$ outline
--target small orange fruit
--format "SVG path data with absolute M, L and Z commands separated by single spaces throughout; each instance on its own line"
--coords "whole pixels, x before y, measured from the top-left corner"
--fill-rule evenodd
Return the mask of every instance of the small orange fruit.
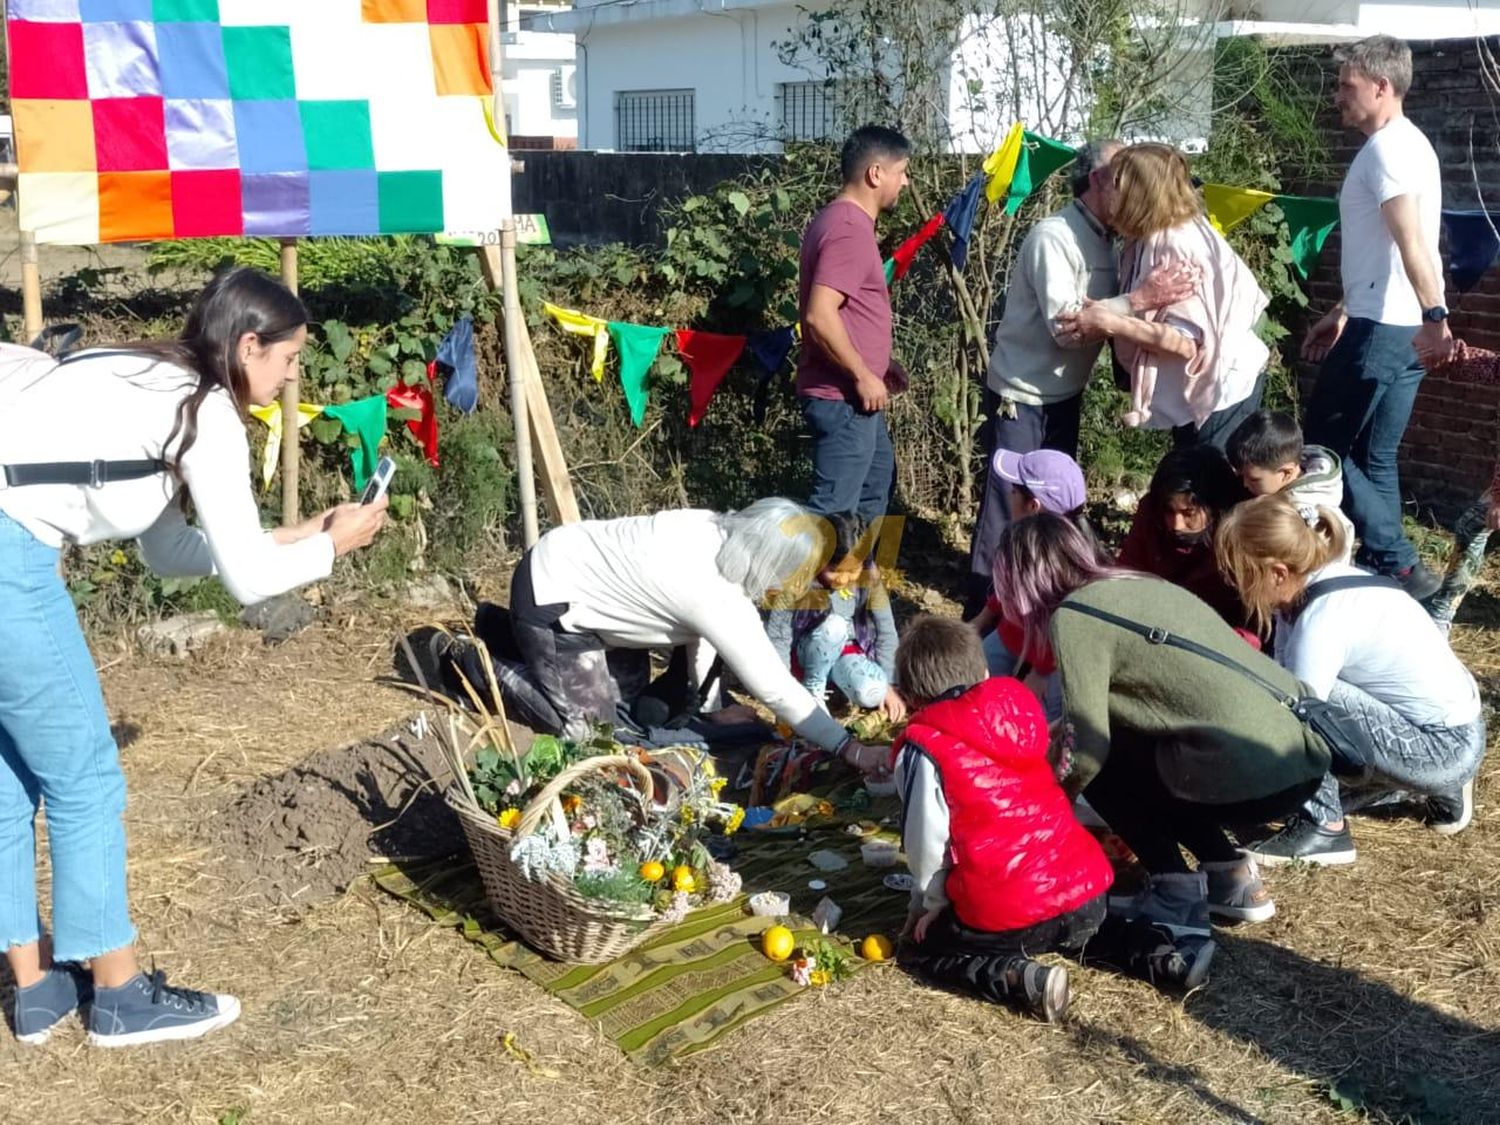
M 648 861 L 640 864 L 639 873 L 642 879 L 651 883 L 657 883 L 665 877 L 665 867 L 660 861 Z
M 860 946 L 860 954 L 865 960 L 875 962 L 889 959 L 893 951 L 893 946 L 889 939 L 883 935 L 873 934 L 864 938 Z
M 786 961 L 791 955 L 795 947 L 795 936 L 786 926 L 776 925 L 764 931 L 762 938 L 762 950 L 765 956 L 773 961 L 780 962 Z
M 691 893 L 697 888 L 697 880 L 693 869 L 687 865 L 679 865 L 672 871 L 672 884 L 675 891 Z

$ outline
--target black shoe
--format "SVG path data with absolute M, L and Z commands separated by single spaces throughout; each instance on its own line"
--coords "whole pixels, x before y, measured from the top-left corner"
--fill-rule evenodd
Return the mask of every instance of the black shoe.
M 1299 815 L 1287 821 L 1280 831 L 1268 838 L 1240 849 L 1242 853 L 1266 866 L 1276 866 L 1298 861 L 1313 865 L 1327 866 L 1352 864 L 1356 858 L 1356 852 L 1347 825 L 1336 831 L 1328 829 L 1307 817 Z
M 1161 930 L 1168 940 L 1157 952 L 1151 955 L 1149 962 L 1152 983 L 1161 988 L 1187 992 L 1206 984 L 1210 964 L 1216 950 L 1216 943 L 1211 939 L 1194 936 L 1173 938 L 1169 931 Z
M 473 705 L 468 693 L 464 688 L 461 661 L 463 655 L 474 648 L 474 642 L 466 636 L 452 634 L 439 630 L 429 639 L 428 649 L 429 665 L 438 675 L 441 690 L 467 710 L 473 710 Z M 483 697 L 488 685 L 477 683 L 472 685 Z
M 1419 602 L 1426 602 L 1442 588 L 1442 578 L 1419 561 L 1411 567 L 1397 572 L 1392 576 L 1410 596 Z
M 1471 778 L 1458 787 L 1445 793 L 1432 795 L 1427 798 L 1427 822 L 1434 832 L 1444 835 L 1452 835 L 1463 831 L 1472 820 L 1474 808 L 1473 801 L 1473 779 Z
M 1015 957 L 1007 965 L 1007 977 L 1013 979 L 1012 994 L 1023 999 L 1027 1008 L 1034 1014 L 1049 1023 L 1058 1022 L 1066 1012 L 1070 998 L 1067 968 L 1059 966 L 1047 966 L 1029 958 Z

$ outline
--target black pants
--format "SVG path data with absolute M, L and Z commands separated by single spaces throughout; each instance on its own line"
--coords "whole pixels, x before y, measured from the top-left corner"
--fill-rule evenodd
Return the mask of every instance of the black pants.
M 1057 951 L 1087 963 L 1098 963 L 1142 979 L 1151 979 L 1150 957 L 1170 940 L 1160 931 L 1143 921 L 1126 921 L 1106 911 L 1106 896 L 1101 895 L 1075 910 L 1023 929 L 995 932 L 970 929 L 957 920 L 951 907 L 933 921 L 923 942 L 904 945 L 900 962 L 911 970 L 937 984 L 971 992 L 993 1002 L 1003 1002 L 1016 995 L 1007 978 L 1013 959 Z
M 1226 826 L 1251 824 L 1284 818 L 1300 808 L 1320 784 L 1317 777 L 1264 798 L 1223 804 L 1195 803 L 1172 795 L 1160 776 L 1153 743 L 1118 737 L 1104 766 L 1084 791 L 1089 803 L 1132 850 L 1151 874 L 1185 873 L 1190 870 L 1181 853 L 1184 848 L 1201 862 L 1230 862 L 1241 858 L 1237 847 L 1226 831 Z
M 1261 407 L 1267 376 L 1263 371 L 1258 377 L 1251 394 L 1240 402 L 1212 413 L 1199 428 L 1190 423 L 1175 427 L 1172 431 L 1174 448 L 1195 445 L 1212 445 L 1222 452 L 1226 451 L 1228 440 L 1238 426 Z
M 966 617 L 980 608 L 990 585 L 994 556 L 1000 535 L 1010 521 L 1009 496 L 1011 486 L 994 475 L 990 465 L 995 452 L 1002 449 L 1024 454 L 1045 448 L 1062 451 L 1076 458 L 1079 446 L 1082 393 L 1042 407 L 1007 402 L 992 391 L 985 389 L 985 411 L 990 419 L 984 427 L 981 503 L 971 546 L 970 573 Z

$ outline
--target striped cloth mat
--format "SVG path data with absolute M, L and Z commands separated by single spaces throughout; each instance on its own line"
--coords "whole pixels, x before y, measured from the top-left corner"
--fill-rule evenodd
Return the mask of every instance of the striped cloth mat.
M 759 950 L 759 935 L 775 921 L 749 915 L 744 896 L 730 903 L 701 909 L 618 960 L 600 965 L 569 965 L 546 960 L 506 934 L 488 907 L 476 868 L 467 855 L 446 860 L 388 866 L 375 874 L 375 883 L 481 946 L 497 964 L 516 969 L 592 1021 L 632 1059 L 655 1065 L 703 1049 L 734 1028 L 804 990 L 792 982 L 786 965 L 768 961 Z M 761 837 L 746 831 L 736 837 L 740 853 L 730 863 L 743 877 L 746 894 L 773 889 L 790 893 L 795 916 L 785 921 L 802 941 L 818 936 L 809 915 L 825 893 L 844 909 L 836 940 L 847 947 L 871 932 L 894 937 L 906 916 L 907 894 L 886 889 L 881 878 L 888 872 L 863 866 L 855 838 L 834 834 L 797 838 Z M 834 851 L 850 862 L 847 868 L 826 874 L 815 870 L 806 857 L 818 848 Z M 823 879 L 827 890 L 811 890 L 808 882 Z M 850 965 L 861 969 L 867 964 L 855 954 Z

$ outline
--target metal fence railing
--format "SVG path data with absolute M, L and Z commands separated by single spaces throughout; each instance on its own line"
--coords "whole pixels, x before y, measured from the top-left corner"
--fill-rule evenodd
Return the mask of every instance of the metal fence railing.
M 619 91 L 615 92 L 616 149 L 627 152 L 695 152 L 696 145 L 694 90 L 645 90 L 641 91 Z

